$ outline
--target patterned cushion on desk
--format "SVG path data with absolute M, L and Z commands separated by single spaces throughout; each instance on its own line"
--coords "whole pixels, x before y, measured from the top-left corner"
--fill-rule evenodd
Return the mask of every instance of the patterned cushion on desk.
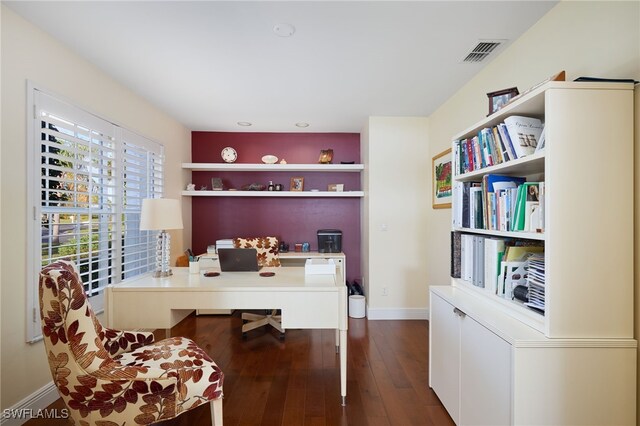
M 277 267 L 281 266 L 279 258 L 279 240 L 275 237 L 253 237 L 251 238 L 234 238 L 233 243 L 235 248 L 253 248 L 257 249 L 258 263 L 259 267 Z

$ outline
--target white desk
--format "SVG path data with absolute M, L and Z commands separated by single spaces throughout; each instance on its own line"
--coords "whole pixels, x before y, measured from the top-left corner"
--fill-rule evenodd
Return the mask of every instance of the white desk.
M 282 267 L 277 268 L 263 268 L 260 272 L 269 271 L 277 272 L 274 277 L 260 277 L 257 272 L 223 272 L 217 277 L 205 277 L 201 274 L 188 274 L 188 268 L 173 268 L 174 276 L 166 278 L 152 278 L 149 274 L 108 286 L 106 290 L 106 317 L 108 326 L 116 329 L 157 328 L 170 329 L 196 309 L 280 309 L 283 329 L 335 329 L 340 359 L 342 405 L 346 400 L 347 344 L 347 289 L 342 279 L 332 275 L 305 275 L 303 267 Z

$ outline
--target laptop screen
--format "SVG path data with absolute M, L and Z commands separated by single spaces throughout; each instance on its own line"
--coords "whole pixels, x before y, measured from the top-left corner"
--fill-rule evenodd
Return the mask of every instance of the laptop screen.
M 260 269 L 258 265 L 257 256 L 257 250 L 253 248 L 225 248 L 227 249 L 220 248 L 218 251 L 219 262 L 221 271 L 226 272 L 257 271 Z

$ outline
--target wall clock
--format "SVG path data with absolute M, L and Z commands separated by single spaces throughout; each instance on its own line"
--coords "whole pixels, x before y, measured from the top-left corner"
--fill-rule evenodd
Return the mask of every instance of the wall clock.
M 227 162 L 228 163 L 232 163 L 236 161 L 237 157 L 237 153 L 235 149 L 231 147 L 226 147 L 222 150 L 221 154 L 223 161 Z

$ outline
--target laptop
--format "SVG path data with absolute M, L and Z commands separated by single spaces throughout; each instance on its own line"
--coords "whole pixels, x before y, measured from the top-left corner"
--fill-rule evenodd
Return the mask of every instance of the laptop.
M 257 258 L 257 250 L 253 248 L 218 248 L 218 253 L 220 268 L 222 272 L 260 271 L 259 269 Z

